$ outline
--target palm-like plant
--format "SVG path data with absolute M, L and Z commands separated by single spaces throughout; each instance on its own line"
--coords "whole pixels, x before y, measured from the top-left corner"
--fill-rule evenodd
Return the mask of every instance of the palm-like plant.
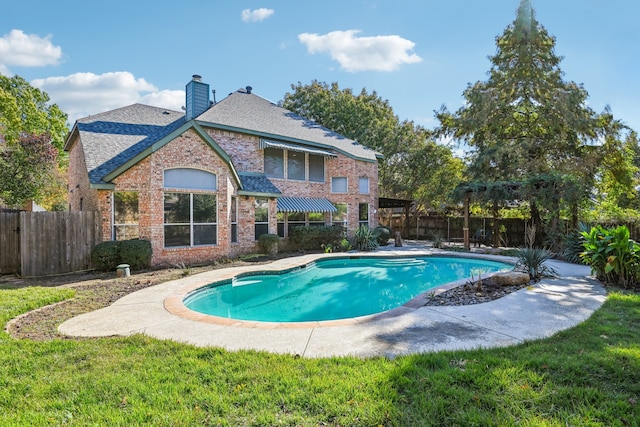
M 538 280 L 543 277 L 556 277 L 558 274 L 554 268 L 546 264 L 546 261 L 553 258 L 553 253 L 547 249 L 527 247 L 528 248 L 521 248 L 516 251 L 516 255 L 518 259 L 515 269 L 528 273 L 532 280 Z

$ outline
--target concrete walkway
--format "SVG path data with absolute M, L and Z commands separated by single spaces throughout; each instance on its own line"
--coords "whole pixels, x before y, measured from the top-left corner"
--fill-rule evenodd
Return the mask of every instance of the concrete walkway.
M 305 264 L 320 257 L 331 256 L 322 254 L 283 259 L 268 265 L 214 270 L 141 290 L 121 298 L 111 306 L 70 319 L 58 327 L 61 333 L 72 336 L 96 337 L 120 335 L 142 334 L 161 339 L 168 339 L 200 346 L 216 346 L 231 350 L 250 349 L 301 355 L 305 357 L 352 356 L 367 357 L 378 356 L 393 357 L 406 354 L 507 346 L 550 336 L 559 331 L 572 327 L 588 318 L 606 300 L 606 290 L 596 281 L 591 279 L 589 267 L 556 261 L 549 262 L 559 272 L 559 278 L 543 280 L 531 288 L 518 291 L 488 303 L 466 306 L 424 307 L 425 295 L 392 312 L 328 324 L 324 322 L 298 325 L 273 323 L 260 324 L 233 321 L 192 313 L 181 305 L 182 297 L 192 289 L 247 271 L 290 268 L 294 265 Z M 406 242 L 403 248 L 388 247 L 373 254 L 424 255 L 440 254 L 450 256 L 457 253 L 435 251 L 414 243 Z M 505 261 L 504 257 L 481 255 L 486 258 Z M 460 284 L 454 283 L 442 289 Z

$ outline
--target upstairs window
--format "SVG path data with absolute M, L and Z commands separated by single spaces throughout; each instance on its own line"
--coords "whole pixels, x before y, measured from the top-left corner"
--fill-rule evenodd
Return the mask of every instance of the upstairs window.
M 360 177 L 359 180 L 359 193 L 362 194 L 369 194 L 370 190 L 369 189 L 369 178 L 367 177 Z
M 332 177 L 331 186 L 331 192 L 334 193 L 347 193 L 347 178 L 345 177 Z
M 267 147 L 264 151 L 264 167 L 265 175 L 270 177 L 277 178 L 284 178 L 284 150 L 282 149 Z

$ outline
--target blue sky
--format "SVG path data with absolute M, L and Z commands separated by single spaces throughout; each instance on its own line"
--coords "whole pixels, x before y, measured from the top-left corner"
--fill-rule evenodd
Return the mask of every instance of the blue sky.
M 108 2 L 70 0 L 24 0 L 3 2 L 0 18 L 0 74 L 21 76 L 48 94 L 69 116 L 72 125 L 75 119 L 138 102 L 179 110 L 184 104 L 184 87 L 194 74 L 200 74 L 216 93 L 218 101 L 234 90 L 250 85 L 256 94 L 277 103 L 294 83 L 337 82 L 341 88 L 366 89 L 388 100 L 398 117 L 432 129 L 436 125 L 433 112 L 445 104 L 451 111 L 460 107 L 466 84 L 486 79 L 490 64 L 487 57 L 495 53 L 495 39 L 514 19 L 520 0 L 353 0 L 309 2 L 278 0 L 242 1 L 202 0 L 167 1 L 161 0 L 112 0 Z M 531 0 L 538 20 L 557 39 L 556 53 L 561 56 L 565 80 L 584 84 L 589 94 L 589 105 L 599 113 L 608 104 L 617 118 L 640 131 L 640 2 L 633 0 Z

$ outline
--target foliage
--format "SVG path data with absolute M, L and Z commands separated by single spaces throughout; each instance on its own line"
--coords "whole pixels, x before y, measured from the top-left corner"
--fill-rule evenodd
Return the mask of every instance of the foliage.
M 105 241 L 95 246 L 91 254 L 92 265 L 97 269 L 103 271 L 114 271 L 118 265 L 124 263 L 129 264 L 132 270 L 138 269 L 149 268 L 152 255 L 152 247 L 150 241 L 138 239 L 120 241 Z
M 68 159 L 63 147 L 68 130 L 67 125 L 67 115 L 61 111 L 56 104 L 51 104 L 47 94 L 32 86 L 20 76 L 7 77 L 0 74 L 0 157 L 0 201 L 11 206 L 21 206 L 27 199 L 33 199 L 48 209 L 59 210 L 66 208 L 66 170 Z M 40 147 L 34 152 L 34 144 Z
M 464 92 L 465 104 L 453 114 L 444 107 L 435 114 L 441 124 L 436 134 L 467 144 L 471 149 L 467 160 L 470 181 L 483 183 L 500 182 L 518 183 L 518 200 L 528 200 L 532 220 L 539 230 L 537 245 L 542 246 L 546 234 L 560 236 L 560 215 L 563 210 L 571 211 L 572 219 L 576 219 L 578 206 L 589 198 L 595 177 L 609 177 L 621 186 L 618 195 L 637 193 L 631 186 L 633 170 L 628 161 L 617 162 L 626 153 L 619 143 L 625 132 L 625 127 L 613 118 L 608 110 L 598 115 L 587 106 L 588 93 L 581 84 L 565 81 L 559 65 L 562 58 L 555 54 L 556 41 L 536 19 L 529 0 L 521 0 L 516 19 L 496 39 L 497 52 L 492 57 L 488 80 L 470 84 Z M 618 189 L 617 185 L 607 184 L 607 188 Z M 488 194 L 486 200 L 492 200 Z
M 39 199 L 45 188 L 51 184 L 52 179 L 55 175 L 56 167 L 57 150 L 51 143 L 49 135 L 21 134 L 16 143 L 0 144 L 0 199 L 9 207 L 21 207 L 25 201 Z
M 120 259 L 120 263 L 125 263 L 130 265 L 131 269 L 137 270 L 147 268 L 150 266 L 152 254 L 152 247 L 150 241 L 141 239 L 131 239 L 127 240 L 119 241 L 118 248 Z
M 560 254 L 561 258 L 572 263 L 581 263 L 582 261 L 580 254 L 584 251 L 584 238 L 581 233 L 589 230 L 588 226 L 583 223 L 579 223 L 578 228 L 567 233 L 564 239 L 563 248 Z
M 364 87 L 360 93 L 355 93 L 350 89 L 341 89 L 337 83 L 328 84 L 315 81 L 308 85 L 292 85 L 293 92 L 285 94 L 283 107 L 356 141 L 378 152 L 385 157 L 379 161 L 380 194 L 392 197 L 401 197 L 417 200 L 420 209 L 432 208 L 441 209 L 452 189 L 461 179 L 463 167 L 462 161 L 453 157 L 451 150 L 430 140 L 431 135 L 429 131 L 409 121 L 400 121 L 387 101 L 380 98 L 376 92 L 368 93 Z
M 640 245 L 631 239 L 628 228 L 624 225 L 608 229 L 598 225 L 593 227 L 588 231 L 582 231 L 584 251 L 581 255 L 583 261 L 589 265 L 597 278 L 606 284 L 623 287 L 640 288 Z
M 544 277 L 556 277 L 557 273 L 554 268 L 546 264 L 548 260 L 553 258 L 553 253 L 547 249 L 527 247 L 525 248 L 520 248 L 516 250 L 516 256 L 518 260 L 516 264 L 515 269 L 528 273 L 532 280 L 539 280 Z
M 389 243 L 388 242 L 392 235 L 392 231 L 389 227 L 383 226 L 379 226 L 375 228 L 374 232 L 377 236 L 377 242 L 379 246 L 385 246 Z
M 23 78 L 19 76 L 8 77 L 0 74 L 0 133 L 8 144 L 17 142 L 21 134 L 49 134 L 53 145 L 61 154 L 68 130 L 67 123 L 67 115 L 55 104 L 51 104 L 48 94 L 32 86 Z
M 344 228 L 340 226 L 299 226 L 292 229 L 289 234 L 289 241 L 296 249 L 309 251 L 321 249 L 330 244 L 334 251 L 344 247 L 342 243 L 344 239 Z
M 378 240 L 378 236 L 376 231 L 367 226 L 359 226 L 354 233 L 352 240 L 352 245 L 356 250 L 363 251 L 371 251 L 375 250 L 379 247 Z
M 262 253 L 269 255 L 274 255 L 278 253 L 279 236 L 275 234 L 262 234 L 258 240 L 258 245 Z
M 103 271 L 110 271 L 115 270 L 120 263 L 120 257 L 118 249 L 118 241 L 105 241 L 95 246 L 92 251 L 91 258 L 92 265 L 97 269 Z

